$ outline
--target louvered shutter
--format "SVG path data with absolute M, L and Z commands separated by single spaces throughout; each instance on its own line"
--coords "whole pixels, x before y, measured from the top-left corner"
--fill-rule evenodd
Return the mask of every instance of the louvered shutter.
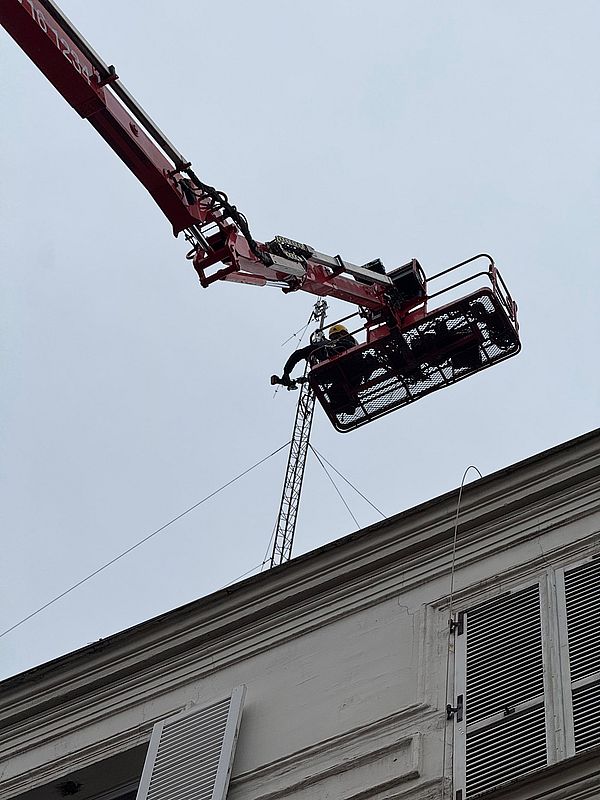
M 600 715 L 598 711 L 600 707 L 600 557 L 564 571 L 564 591 L 566 615 L 566 629 L 568 644 L 568 672 L 570 676 L 566 694 L 568 700 L 569 688 L 572 711 L 573 739 L 574 751 L 578 752 L 592 746 L 600 744 Z
M 465 717 L 457 720 L 455 759 L 462 760 L 455 772 L 456 799 L 469 798 L 547 764 L 546 720 L 545 715 L 543 650 L 539 584 L 505 594 L 464 613 L 457 639 L 457 660 L 463 658 L 462 685 L 460 664 L 457 663 L 457 685 L 460 690 L 455 717 Z
M 224 800 L 226 796 L 233 760 L 245 692 L 245 686 L 240 686 L 233 690 L 232 695 L 209 706 L 180 713 L 158 723 L 154 727 L 136 800 Z

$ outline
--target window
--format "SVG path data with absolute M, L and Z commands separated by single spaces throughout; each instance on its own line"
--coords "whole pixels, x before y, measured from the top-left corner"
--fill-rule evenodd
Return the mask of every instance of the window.
M 175 797 L 182 798 L 202 797 L 211 800 L 225 800 L 232 766 L 245 692 L 245 686 L 240 686 L 233 690 L 230 696 L 205 708 L 196 708 L 177 714 L 158 723 L 154 727 L 137 795 L 137 800 L 170 800 Z
M 575 568 L 562 571 L 558 574 L 557 587 L 559 596 L 565 600 L 559 605 L 564 611 L 559 617 L 561 639 L 569 645 L 564 648 L 562 670 L 565 678 L 564 699 L 568 717 L 572 724 L 567 730 L 567 739 L 569 754 L 579 752 L 600 742 L 600 717 L 598 713 L 600 706 L 600 557 Z
M 597 712 L 600 702 L 600 557 L 574 566 L 548 572 L 542 579 L 497 597 L 460 614 L 456 626 L 456 687 L 454 747 L 454 772 L 455 800 L 467 800 L 483 792 L 600 743 L 600 716 Z

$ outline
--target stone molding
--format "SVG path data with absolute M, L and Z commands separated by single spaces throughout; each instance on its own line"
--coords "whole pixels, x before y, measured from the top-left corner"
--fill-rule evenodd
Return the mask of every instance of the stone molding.
M 401 766 L 393 780 L 396 786 L 420 775 L 420 734 L 414 731 L 416 725 L 422 727 L 427 718 L 440 716 L 438 711 L 432 712 L 427 704 L 415 704 L 379 720 L 352 729 L 252 771 L 234 777 L 227 797 L 234 800 L 239 791 L 244 800 L 273 800 L 356 768 L 371 765 L 397 750 L 402 759 Z M 112 737 L 98 741 L 75 752 L 69 752 L 24 773 L 14 774 L 5 778 L 0 775 L 0 800 L 5 800 L 58 779 L 63 775 L 78 771 L 149 741 L 153 725 L 163 719 L 162 715 L 149 720 L 142 726 L 134 726 Z M 261 787 L 278 782 L 282 791 L 266 793 Z M 409 726 L 412 733 L 406 733 Z
M 485 580 L 479 581 L 476 587 L 469 585 L 454 591 L 453 596 L 453 608 L 455 612 L 462 610 L 470 606 L 481 603 L 540 575 L 548 569 L 555 569 L 573 564 L 586 557 L 600 552 L 600 530 L 593 530 L 586 536 L 578 540 L 547 551 L 541 550 L 540 555 L 531 559 L 526 563 L 511 567 L 496 573 Z M 444 610 L 448 608 L 449 598 L 445 597 L 432 605 L 437 609 Z M 475 555 L 468 560 L 457 561 L 457 569 L 461 569 L 477 561 L 477 556 Z
M 327 794 L 324 784 L 335 778 L 339 796 L 351 798 L 360 788 L 353 793 L 350 787 L 352 781 L 356 782 L 361 768 L 368 767 L 373 770 L 388 757 L 396 763 L 396 769 L 390 769 L 389 765 L 382 771 L 387 777 L 379 782 L 383 790 L 419 777 L 421 773 L 421 733 L 413 731 L 416 723 L 423 728 L 428 705 L 416 704 L 375 722 L 360 726 L 246 773 L 234 776 L 230 785 L 229 800 L 275 800 L 293 795 L 302 796 L 304 790 L 319 784 L 315 790 L 319 796 Z M 366 782 L 365 789 L 370 791 L 372 796 L 378 792 L 378 783 L 373 783 L 371 775 L 371 782 Z M 347 787 L 341 792 L 340 782 L 344 780 L 343 774 L 358 771 L 352 776 L 346 776 Z M 409 725 L 412 732 L 406 732 Z

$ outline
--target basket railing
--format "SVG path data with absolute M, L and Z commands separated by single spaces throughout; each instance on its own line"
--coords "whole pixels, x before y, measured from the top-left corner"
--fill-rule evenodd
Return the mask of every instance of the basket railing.
M 428 312 L 432 310 L 430 306 L 431 301 L 437 298 L 441 298 L 459 287 L 474 283 L 479 278 L 485 279 L 485 286 L 489 285 L 515 327 L 518 331 L 517 306 L 512 298 L 504 280 L 490 255 L 481 253 L 474 256 L 437 273 L 427 279 L 427 300 Z M 441 278 L 455 272 L 481 259 L 487 260 L 488 264 L 486 269 L 481 269 L 449 284 L 434 292 L 430 292 L 430 285 Z M 435 304 L 435 309 L 443 304 Z M 480 281 L 480 288 L 484 281 Z

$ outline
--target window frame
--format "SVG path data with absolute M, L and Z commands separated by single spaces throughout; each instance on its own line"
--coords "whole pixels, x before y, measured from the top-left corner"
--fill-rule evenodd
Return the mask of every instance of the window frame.
M 564 737 L 566 758 L 577 755 L 589 748 L 576 749 L 575 730 L 575 719 L 573 703 L 573 690 L 600 683 L 600 670 L 595 671 L 583 677 L 573 680 L 571 673 L 565 574 L 590 564 L 595 561 L 600 563 L 600 555 L 592 554 L 578 561 L 558 567 L 554 571 L 556 582 L 558 638 L 560 645 L 560 667 L 562 678 L 561 697 L 564 716 Z
M 452 704 L 453 732 L 453 758 L 452 769 L 455 800 L 469 800 L 490 789 L 467 796 L 466 791 L 467 766 L 466 761 L 468 695 L 467 690 L 467 669 L 469 613 L 486 604 L 537 585 L 539 590 L 543 676 L 543 703 L 545 711 L 546 767 L 584 752 L 587 747 L 576 752 L 573 709 L 573 689 L 600 682 L 600 670 L 577 680 L 574 684 L 571 678 L 565 581 L 565 574 L 596 560 L 600 560 L 600 555 L 593 554 L 573 562 L 549 566 L 528 579 L 515 583 L 504 591 L 481 597 L 453 614 L 454 644 L 454 699 Z M 494 724 L 496 720 L 488 716 L 469 725 L 469 732 Z M 537 697 L 517 704 L 519 710 L 539 704 Z M 455 710 L 462 705 L 462 713 Z M 536 769 L 522 773 L 527 775 Z

